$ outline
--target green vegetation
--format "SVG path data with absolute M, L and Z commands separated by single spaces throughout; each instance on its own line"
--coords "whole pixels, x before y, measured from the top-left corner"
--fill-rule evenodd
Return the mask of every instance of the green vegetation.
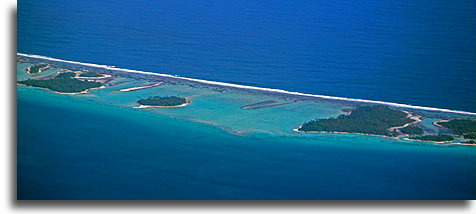
M 183 104 L 187 102 L 185 98 L 176 96 L 167 96 L 163 97 L 159 96 L 153 96 L 155 97 L 151 97 L 144 99 L 139 100 L 138 103 L 142 105 L 159 106 L 175 106 Z
M 467 144 L 476 144 L 476 141 L 464 141 L 466 142 L 462 142 L 460 143 Z
M 405 134 L 412 135 L 422 135 L 424 133 L 422 129 L 419 127 L 414 125 L 410 125 L 400 129 L 401 132 Z
M 451 130 L 451 132 L 455 135 L 461 136 L 462 135 L 466 139 L 476 139 L 476 122 L 475 120 L 463 119 L 455 119 L 447 122 L 438 122 L 438 124 Z
M 307 132 L 312 131 L 339 132 L 360 133 L 381 135 L 394 136 L 399 135 L 395 130 L 391 132 L 388 129 L 392 127 L 400 126 L 415 121 L 409 118 L 405 112 L 391 109 L 385 106 L 379 106 L 364 106 L 358 107 L 352 111 L 350 115 L 340 115 L 336 118 L 322 119 L 318 119 L 307 122 L 302 125 L 298 130 Z
M 413 139 L 427 141 L 441 142 L 446 141 L 453 141 L 454 139 L 454 137 L 450 135 L 425 135 L 427 136 L 422 136 L 412 137 L 409 139 Z
M 31 66 L 28 71 L 28 72 L 32 74 L 37 73 L 39 73 L 40 69 L 46 68 L 49 65 L 45 64 L 38 64 L 40 65 Z
M 24 84 L 29 86 L 45 88 L 50 89 L 54 91 L 66 93 L 75 93 L 84 91 L 88 89 L 102 86 L 102 84 L 98 82 L 88 81 L 83 81 L 73 78 L 75 74 L 71 72 L 65 72 L 67 73 L 62 73 L 56 76 L 55 78 L 51 79 L 38 80 L 30 79 L 23 81 L 17 81 L 21 84 Z
M 82 77 L 100 77 L 103 75 L 97 72 L 92 72 L 92 71 L 90 72 L 85 72 L 80 74 L 79 76 Z
M 453 134 L 458 135 L 460 135 L 470 133 L 475 133 L 476 131 L 476 122 L 475 120 L 463 119 L 456 119 L 446 122 L 438 122 L 438 124 L 451 130 Z
M 58 79 L 63 79 L 72 78 L 76 76 L 76 74 L 72 72 L 64 72 L 66 73 L 61 73 L 56 76 L 55 78 Z
M 476 133 L 471 133 L 463 135 L 465 139 L 476 139 Z

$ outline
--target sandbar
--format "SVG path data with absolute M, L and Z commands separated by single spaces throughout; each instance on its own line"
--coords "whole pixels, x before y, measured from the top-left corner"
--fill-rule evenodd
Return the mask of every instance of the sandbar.
M 157 82 L 159 83 L 156 83 L 149 85 L 135 87 L 123 89 L 122 89 L 116 91 L 123 92 L 127 92 L 139 90 L 150 88 L 154 87 L 159 86 L 163 83 L 161 82 Z
M 166 106 L 150 105 L 140 105 L 135 107 L 131 107 L 134 108 L 138 109 L 143 108 L 172 108 L 183 107 L 188 105 L 192 102 L 188 100 L 184 103 L 179 105 L 171 106 Z

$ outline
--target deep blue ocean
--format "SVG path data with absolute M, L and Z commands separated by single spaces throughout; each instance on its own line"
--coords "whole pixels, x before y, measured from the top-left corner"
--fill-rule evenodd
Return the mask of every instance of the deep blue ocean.
M 87 0 L 75 1 L 39 0 L 32 1 L 20 0 L 18 4 L 18 52 L 42 55 L 69 60 L 113 65 L 119 67 L 212 80 L 248 84 L 308 93 L 376 100 L 476 112 L 476 40 L 475 1 L 466 0 L 442 1 L 385 0 L 381 1 L 358 0 L 354 1 L 211 1 L 105 1 Z
M 469 1 L 220 1 L 83 1 L 18 0 L 18 52 L 160 73 L 318 94 L 385 101 L 476 112 L 476 74 L 475 1 Z M 217 127 L 88 100 L 86 96 L 60 95 L 39 89 L 19 86 L 17 92 L 18 107 L 17 146 L 17 199 L 476 199 L 475 147 L 398 142 L 390 139 L 360 135 L 290 136 L 257 132 L 242 136 L 231 134 Z
M 384 138 L 355 135 L 314 138 L 301 138 L 262 134 L 247 136 L 232 135 L 216 127 L 141 111 L 106 105 L 55 94 L 39 89 L 22 88 L 18 90 L 18 147 L 17 190 L 19 199 L 460 199 L 474 199 L 476 188 L 474 167 L 476 160 L 474 147 L 460 146 L 440 146 L 424 143 L 394 143 Z

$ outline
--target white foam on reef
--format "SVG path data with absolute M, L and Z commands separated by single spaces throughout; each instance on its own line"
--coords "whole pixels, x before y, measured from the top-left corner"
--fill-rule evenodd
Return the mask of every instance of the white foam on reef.
M 117 68 L 113 66 L 79 62 L 67 60 L 58 59 L 44 56 L 27 54 L 17 53 L 17 55 L 27 57 L 67 63 L 99 68 L 110 70 L 122 71 L 125 72 L 159 76 L 164 77 L 179 79 L 197 82 L 206 84 L 223 86 L 230 87 L 247 89 L 265 91 L 279 93 L 302 96 L 311 97 L 334 100 L 338 100 L 364 103 L 379 104 L 403 108 L 433 111 L 452 113 L 470 115 L 476 115 L 476 113 L 463 111 L 429 107 L 418 106 L 406 104 L 401 104 L 389 102 L 369 100 L 349 98 L 320 95 L 309 94 L 297 92 L 292 92 L 280 89 L 264 88 L 252 86 L 248 86 L 229 83 L 220 82 L 205 80 L 183 77 L 178 76 L 174 75 L 164 74 L 134 70 L 131 69 Z

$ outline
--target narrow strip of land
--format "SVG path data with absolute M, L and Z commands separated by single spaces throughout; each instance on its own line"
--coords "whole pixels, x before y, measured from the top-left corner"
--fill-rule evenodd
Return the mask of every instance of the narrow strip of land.
M 412 119 L 410 120 L 414 120 L 413 122 L 407 123 L 401 126 L 392 127 L 387 130 L 392 131 L 393 131 L 397 129 L 401 129 L 414 124 L 421 122 L 421 116 L 417 116 L 411 115 L 413 114 L 407 111 L 402 111 L 406 113 L 407 113 L 407 118 Z
M 118 90 L 116 91 L 123 92 L 129 92 L 133 91 L 142 90 L 144 89 L 156 87 L 161 85 L 162 83 L 163 82 L 160 82 L 156 83 L 148 85 L 135 87 L 123 89 Z
M 132 107 L 137 109 L 146 108 L 172 108 L 183 107 L 189 105 L 191 102 L 187 100 L 187 102 L 179 105 L 169 106 L 165 106 L 149 105 L 141 105 L 134 107 Z
M 102 76 L 96 77 L 89 77 L 77 76 L 74 78 L 79 79 L 85 79 L 92 80 L 103 79 L 113 77 L 110 75 L 106 74 L 102 74 Z

